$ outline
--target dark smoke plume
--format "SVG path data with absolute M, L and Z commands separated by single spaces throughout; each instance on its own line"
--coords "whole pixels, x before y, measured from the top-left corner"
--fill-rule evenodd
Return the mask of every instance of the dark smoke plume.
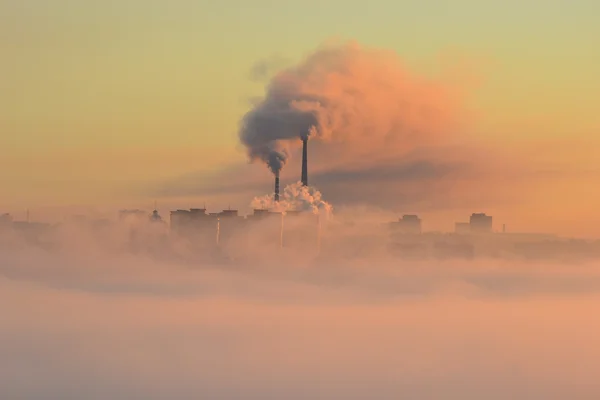
M 363 152 L 367 150 L 401 153 L 447 130 L 448 126 L 455 114 L 455 102 L 447 87 L 414 76 L 407 72 L 395 53 L 378 50 L 363 49 L 353 42 L 339 45 L 323 46 L 299 64 L 283 70 L 275 75 L 268 84 L 264 98 L 242 118 L 239 135 L 241 141 L 247 148 L 251 161 L 259 160 L 267 164 L 273 173 L 279 172 L 286 163 L 293 147 L 300 146 L 300 137 L 305 136 L 343 145 L 346 152 L 353 148 Z

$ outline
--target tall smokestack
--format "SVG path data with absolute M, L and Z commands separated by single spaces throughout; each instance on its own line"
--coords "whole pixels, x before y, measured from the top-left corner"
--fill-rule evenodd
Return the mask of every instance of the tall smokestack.
M 303 144 L 302 163 L 302 172 L 301 181 L 303 186 L 308 186 L 308 182 L 307 161 L 307 148 L 308 136 L 303 136 L 302 139 Z
M 279 182 L 279 173 L 278 171 L 275 175 L 275 189 L 274 200 L 275 202 L 279 202 L 280 193 Z

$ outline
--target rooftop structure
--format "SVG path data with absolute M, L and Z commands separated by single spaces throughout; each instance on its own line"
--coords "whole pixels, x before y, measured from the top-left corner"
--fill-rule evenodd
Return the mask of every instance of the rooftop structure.
M 484 213 L 473 213 L 470 218 L 470 228 L 471 232 L 482 233 L 488 233 L 492 231 L 492 216 L 489 216 Z
M 392 228 L 400 233 L 411 234 L 420 234 L 422 231 L 422 222 L 420 218 L 416 215 L 404 215 L 399 220 L 391 223 Z
M 228 209 L 229 210 L 224 210 L 219 213 L 219 216 L 223 218 L 226 218 L 239 217 L 238 212 L 238 210 L 234 210 Z

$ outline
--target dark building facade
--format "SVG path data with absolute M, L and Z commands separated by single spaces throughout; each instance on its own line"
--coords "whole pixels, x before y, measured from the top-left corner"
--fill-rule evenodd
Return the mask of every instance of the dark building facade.
M 396 233 L 411 234 L 421 234 L 422 230 L 422 220 L 416 215 L 404 215 L 399 220 L 391 223 L 391 227 Z
M 473 213 L 470 218 L 470 222 L 469 223 L 471 232 L 478 233 L 487 233 L 492 232 L 492 223 L 493 221 L 492 216 L 489 216 L 484 213 Z

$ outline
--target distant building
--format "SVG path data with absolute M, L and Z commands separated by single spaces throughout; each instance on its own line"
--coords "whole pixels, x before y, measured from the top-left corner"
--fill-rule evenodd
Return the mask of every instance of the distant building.
M 0 225 L 7 225 L 11 224 L 13 220 L 11 215 L 7 213 L 0 215 Z
M 52 225 L 46 223 L 23 221 L 14 221 L 11 226 L 28 241 L 36 243 L 40 243 L 40 242 L 47 234 L 51 232 Z
M 421 219 L 416 215 L 404 215 L 399 220 L 391 223 L 391 227 L 395 230 L 400 233 L 411 234 L 420 234 L 422 231 L 422 226 Z
M 193 219 L 197 219 L 202 218 L 207 216 L 206 209 L 207 208 L 191 208 L 189 211 L 190 217 Z
M 455 233 L 462 234 L 467 234 L 471 232 L 471 227 L 470 223 L 460 222 L 456 222 L 455 225 Z
M 489 216 L 484 213 L 473 213 L 470 218 L 470 228 L 471 232 L 484 233 L 488 233 L 492 231 L 492 216 Z
M 180 234 L 197 233 L 203 231 L 207 232 L 216 229 L 217 223 L 220 220 L 221 228 L 232 229 L 232 227 L 238 225 L 231 225 L 243 222 L 244 218 L 238 215 L 238 210 L 232 210 L 230 209 L 215 213 L 207 213 L 205 208 L 192 208 L 189 210 L 181 210 L 171 211 L 170 216 L 170 222 L 171 230 Z
M 266 209 L 253 209 L 253 214 L 248 216 L 247 219 L 250 221 L 256 221 L 277 216 L 281 216 L 282 212 L 273 211 Z
M 238 210 L 233 210 L 229 209 L 227 210 L 223 210 L 223 211 L 219 213 L 219 217 L 222 218 L 235 218 L 239 217 L 238 212 Z
M 153 211 L 149 218 L 150 220 L 150 222 L 157 222 L 155 223 L 163 222 L 162 219 L 163 218 L 159 215 L 157 210 L 153 210 Z
M 171 211 L 170 216 L 170 226 L 172 231 L 177 232 L 181 232 L 191 225 L 192 215 L 191 210 L 184 210 L 180 209 L 175 211 Z

